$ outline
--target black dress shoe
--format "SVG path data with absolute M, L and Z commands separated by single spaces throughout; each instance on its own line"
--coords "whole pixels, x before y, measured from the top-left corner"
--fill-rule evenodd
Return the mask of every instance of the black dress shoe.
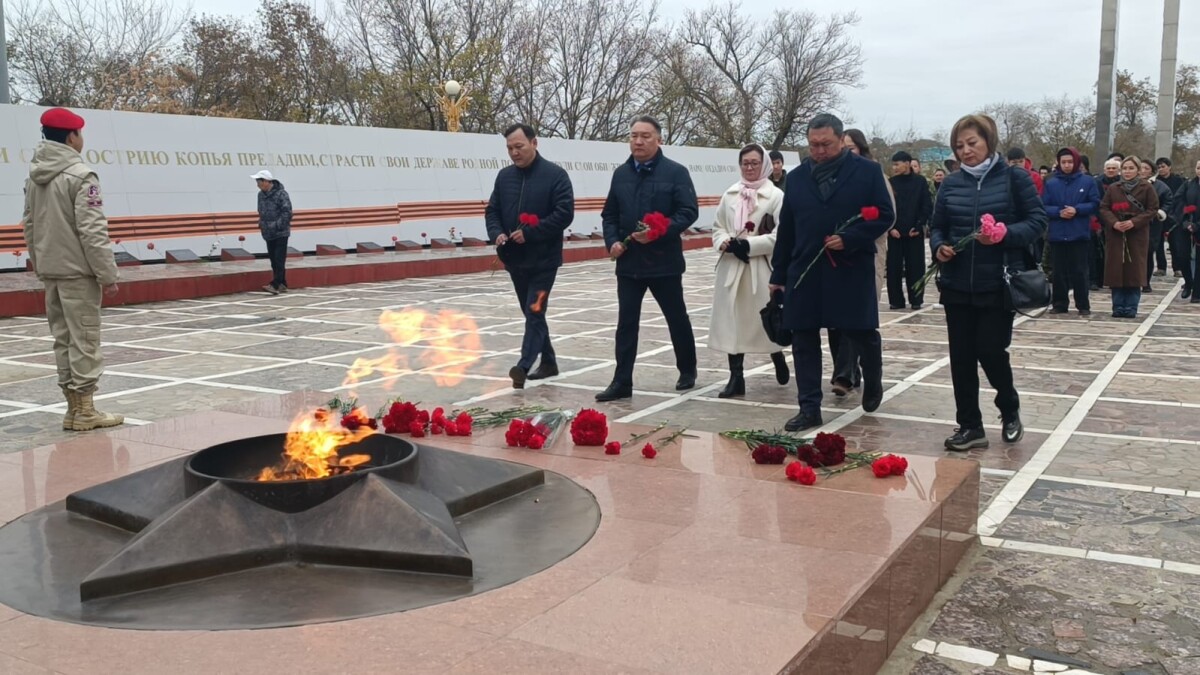
M 889 308 L 891 310 L 902 310 L 906 309 L 906 305 L 890 305 Z
M 1054 307 L 1050 309 L 1049 314 L 1066 314 L 1069 310 L 1065 308 Z
M 1142 293 L 1152 293 L 1153 291 L 1152 287 L 1149 285 L 1147 285 L 1142 287 Z
M 526 370 L 518 365 L 511 368 L 509 372 L 509 375 L 512 380 L 513 389 L 523 389 L 527 378 L 527 374 Z
M 612 383 L 606 389 L 595 396 L 595 400 L 599 402 L 609 402 L 622 399 L 632 398 L 632 386 Z
M 1091 310 L 1085 309 L 1083 310 L 1079 310 L 1079 315 L 1082 316 L 1091 316 L 1092 313 Z
M 528 380 L 540 380 L 545 379 L 559 375 L 559 371 L 556 363 L 546 363 L 544 360 L 535 370 L 528 374 Z
M 911 304 L 911 309 L 915 311 L 920 310 L 923 308 L 923 304 L 913 304 L 912 306 Z
M 823 422 L 822 418 L 818 415 L 814 416 L 803 412 L 800 413 L 788 420 L 784 427 L 785 431 L 792 432 L 802 431 L 808 429 L 821 426 Z
M 1019 442 L 1023 438 L 1024 430 L 1023 425 L 1018 412 L 1010 416 L 1002 416 L 1002 440 L 1006 443 L 1010 444 Z
M 1192 288 L 1185 287 L 1181 294 L 1181 298 L 1186 299 L 1190 297 L 1192 293 Z
M 689 390 L 695 387 L 697 377 L 697 373 L 693 371 L 689 373 L 682 373 L 677 381 L 675 389 L 678 391 L 684 391 Z
M 989 447 L 989 443 L 983 427 L 971 429 L 965 429 L 961 428 L 957 429 L 953 435 L 945 440 L 944 446 L 950 450 L 963 452 L 978 448 L 981 449 Z
M 868 378 L 865 377 L 862 405 L 865 412 L 870 413 L 878 409 L 882 402 L 883 393 L 882 379 L 874 377 Z

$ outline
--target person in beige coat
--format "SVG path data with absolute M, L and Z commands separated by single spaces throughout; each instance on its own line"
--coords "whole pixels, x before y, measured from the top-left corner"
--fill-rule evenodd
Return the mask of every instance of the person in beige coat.
M 32 267 L 45 287 L 46 314 L 53 338 L 59 384 L 69 405 L 63 423 L 63 429 L 81 431 L 123 424 L 124 417 L 96 411 L 93 399 L 103 368 L 100 346 L 100 311 L 103 295 L 116 295 L 118 275 L 110 241 L 97 174 L 82 161 L 84 119 L 68 110 L 54 107 L 41 116 L 43 141 L 36 147 L 25 188 L 25 203 L 22 225 Z
M 768 338 L 758 313 L 769 301 L 770 262 L 776 240 L 775 227 L 785 194 L 770 181 L 771 166 L 766 150 L 761 145 L 751 144 L 739 152 L 741 179 L 724 193 L 718 206 L 712 235 L 714 248 L 721 253 L 716 266 L 714 296 L 708 342 L 709 348 L 728 354 L 730 380 L 718 396 L 724 399 L 745 394 L 744 354 L 770 354 L 775 367 L 777 381 L 784 386 L 790 379 L 790 370 L 780 347 Z

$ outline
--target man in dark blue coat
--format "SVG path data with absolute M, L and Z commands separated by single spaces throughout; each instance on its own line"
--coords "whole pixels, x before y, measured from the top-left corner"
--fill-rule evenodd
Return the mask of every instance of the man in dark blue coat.
M 800 412 L 784 426 L 792 432 L 823 425 L 820 411 L 822 372 L 819 328 L 839 329 L 852 341 L 860 357 L 864 380 L 863 409 L 871 413 L 882 401 L 882 359 L 875 275 L 875 243 L 895 222 L 895 207 L 880 166 L 843 149 L 844 128 L 840 118 L 822 113 L 811 120 L 807 130 L 810 158 L 788 174 L 786 194 L 782 208 L 772 264 L 771 291 L 784 291 L 784 327 L 792 330 Z M 878 209 L 878 215 L 870 220 L 859 219 L 837 233 L 838 227 L 859 215 L 866 206 Z
M 601 215 L 606 245 L 615 260 L 619 309 L 616 336 L 616 371 L 609 387 L 595 397 L 597 401 L 604 402 L 631 397 L 642 301 L 647 290 L 653 295 L 666 320 L 680 375 L 675 389 L 682 391 L 696 386 L 697 360 L 694 335 L 685 303 L 682 282 L 685 266 L 681 234 L 698 219 L 698 201 L 692 180 L 686 167 L 665 157 L 661 149 L 661 125 L 653 117 L 641 116 L 633 121 L 630 139 L 631 157 L 615 171 Z M 637 225 L 648 213 L 660 213 L 670 220 L 667 233 L 653 242 Z
M 498 256 L 510 274 L 525 320 L 525 326 L 520 359 L 509 371 L 514 388 L 523 388 L 527 378 L 535 380 L 556 376 L 559 372 L 545 317 L 550 293 L 562 262 L 563 233 L 574 219 L 573 187 L 565 170 L 542 157 L 538 151 L 536 133 L 529 125 L 517 124 L 505 130 L 506 146 L 513 164 L 499 171 L 485 214 L 488 236 L 496 243 Z M 522 224 L 521 215 L 537 217 L 537 224 Z M 540 354 L 541 359 L 537 370 L 529 372 Z
M 1073 290 L 1075 305 L 1082 316 L 1090 315 L 1089 278 L 1091 243 L 1090 221 L 1098 212 L 1101 196 L 1095 180 L 1082 170 L 1080 154 L 1073 148 L 1061 148 L 1057 154 L 1057 167 L 1045 186 L 1043 196 L 1044 207 L 1049 219 L 1048 235 L 1053 271 L 1053 296 L 1051 313 L 1059 314 L 1068 312 L 1069 292 Z

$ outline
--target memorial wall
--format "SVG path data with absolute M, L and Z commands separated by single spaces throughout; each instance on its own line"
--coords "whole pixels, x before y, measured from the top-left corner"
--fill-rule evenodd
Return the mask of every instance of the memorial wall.
M 117 249 L 146 261 L 161 260 L 166 250 L 189 249 L 204 257 L 235 246 L 261 255 L 266 250 L 255 225 L 256 187 L 249 175 L 268 168 L 287 188 L 297 215 L 290 246 L 311 252 L 317 244 L 332 244 L 351 250 L 363 240 L 390 246 L 394 238 L 426 243 L 433 238 L 486 237 L 482 212 L 498 170 L 509 163 L 502 136 L 287 123 L 232 119 L 88 110 L 76 110 L 86 119 L 84 160 L 98 171 Z M 24 246 L 19 230 L 28 163 L 40 138 L 40 107 L 0 105 L 0 262 L 0 269 L 25 268 Z M 572 232 L 586 234 L 600 230 L 600 208 L 613 170 L 629 156 L 625 143 L 540 139 L 542 156 L 563 166 L 572 176 L 578 208 Z M 666 154 L 689 167 L 702 205 L 700 223 L 711 222 L 716 198 L 738 178 L 736 150 L 667 146 Z M 785 153 L 789 167 L 798 163 L 797 153 Z

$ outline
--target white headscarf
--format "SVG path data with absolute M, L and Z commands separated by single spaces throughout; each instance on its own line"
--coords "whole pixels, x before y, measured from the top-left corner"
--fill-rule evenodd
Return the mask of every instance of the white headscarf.
M 768 153 L 762 145 L 758 144 L 751 145 L 760 152 L 762 157 L 762 164 L 760 174 L 757 180 L 749 181 L 742 179 L 740 183 L 739 202 L 737 212 L 736 230 L 740 232 L 757 206 L 757 191 L 764 186 L 769 179 L 771 171 L 771 165 Z

